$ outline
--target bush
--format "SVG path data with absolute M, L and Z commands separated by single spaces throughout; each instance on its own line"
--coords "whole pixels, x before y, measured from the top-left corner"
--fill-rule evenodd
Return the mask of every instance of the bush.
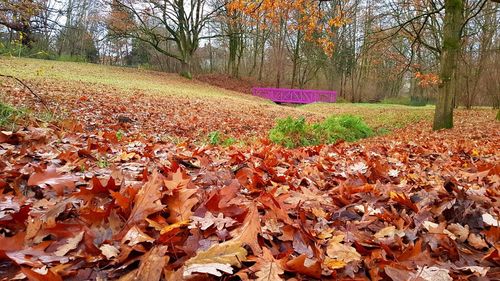
M 343 116 L 331 117 L 327 119 L 321 123 L 313 125 L 314 129 L 316 132 L 322 143 L 327 143 L 329 144 L 334 143 L 340 140 L 350 141 L 355 141 L 359 139 L 366 138 L 372 135 L 373 131 L 368 127 L 360 117 L 349 115 L 341 115 Z
M 373 135 L 373 131 L 364 123 L 360 117 L 349 115 L 342 115 L 338 116 L 333 116 L 328 118 L 321 123 L 307 124 L 303 117 L 296 119 L 289 117 L 285 119 L 278 120 L 277 125 L 269 132 L 269 137 L 272 142 L 291 148 L 302 146 L 306 146 L 324 144 L 333 144 L 340 140 L 353 141 Z
M 291 117 L 287 117 L 289 118 L 278 120 L 277 125 L 270 131 L 269 136 L 270 140 L 275 143 L 291 148 L 301 146 L 315 145 L 319 144 L 319 140 L 316 135 L 311 126 L 307 124 L 304 117 L 294 119 Z
M 47 60 L 53 59 L 56 57 L 53 53 L 49 52 L 38 46 L 34 46 L 31 48 L 24 46 L 17 42 L 14 42 L 6 44 L 0 42 L 0 55 L 15 57 L 24 57 L 40 59 L 49 59 Z

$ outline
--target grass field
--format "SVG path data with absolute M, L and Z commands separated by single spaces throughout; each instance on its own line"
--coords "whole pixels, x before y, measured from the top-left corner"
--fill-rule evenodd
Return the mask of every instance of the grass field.
M 26 81 L 52 105 L 53 110 L 67 115 L 86 123 L 92 128 L 99 128 L 116 123 L 120 116 L 125 116 L 135 121 L 127 129 L 149 133 L 201 139 L 211 132 L 217 131 L 223 134 L 240 139 L 249 139 L 265 136 L 278 118 L 305 116 L 308 121 L 318 121 L 335 114 L 352 114 L 361 116 L 370 126 L 379 131 L 386 132 L 418 122 L 432 120 L 433 106 L 420 107 L 380 104 L 313 104 L 293 107 L 277 105 L 271 102 L 245 94 L 227 90 L 194 80 L 187 80 L 177 75 L 132 68 L 118 67 L 81 63 L 2 57 L 0 61 L 0 74 L 16 76 Z M 29 107 L 38 106 L 20 85 L 10 79 L 1 79 L 2 99 L 15 105 L 20 104 Z

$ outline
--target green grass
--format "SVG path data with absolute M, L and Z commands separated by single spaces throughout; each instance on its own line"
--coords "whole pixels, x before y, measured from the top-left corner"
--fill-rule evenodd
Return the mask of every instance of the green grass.
M 299 118 L 295 119 L 291 117 L 279 120 L 274 128 L 269 131 L 269 139 L 273 142 L 284 146 L 290 148 L 323 144 L 332 144 L 342 140 L 351 142 L 374 135 L 372 130 L 359 116 L 345 115 L 332 116 L 321 122 L 310 124 L 306 122 L 305 118 Z
M 351 103 L 330 104 L 326 103 L 315 103 L 306 105 L 300 107 L 300 109 L 309 112 L 313 112 L 329 116 L 334 115 L 340 115 L 344 114 L 360 116 L 370 127 L 377 131 L 381 130 L 382 131 L 388 132 L 422 121 L 431 121 L 435 109 L 433 105 L 421 106 L 409 106 L 393 104 Z
M 48 60 L 8 57 L 0 57 L 0 73 L 17 77 L 24 79 L 41 81 L 46 80 L 58 81 L 63 83 L 70 82 L 80 82 L 97 85 L 96 84 L 112 87 L 120 90 L 124 94 L 133 94 L 138 90 L 143 91 L 148 94 L 167 96 L 175 96 L 197 98 L 223 98 L 227 100 L 236 99 L 240 100 L 245 98 L 249 102 L 260 102 L 257 98 L 208 85 L 203 83 L 186 79 L 174 73 L 166 73 L 158 72 L 142 69 L 102 65 L 79 62 L 75 62 Z
M 0 102 L 0 127 L 3 128 L 7 128 L 11 129 L 15 126 L 19 119 L 23 118 L 25 115 L 25 111 L 16 108 L 2 102 Z
M 238 143 L 238 142 L 239 141 L 232 137 L 229 137 L 223 134 L 218 131 L 213 131 L 208 134 L 206 143 L 207 142 L 211 145 L 218 146 L 216 145 L 229 146 Z

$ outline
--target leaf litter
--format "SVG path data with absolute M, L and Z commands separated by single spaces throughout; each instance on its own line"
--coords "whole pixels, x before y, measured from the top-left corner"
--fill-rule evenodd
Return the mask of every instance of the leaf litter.
M 27 127 L 15 132 L 0 132 L 0 275 L 3 279 L 58 280 L 172 280 L 191 279 L 218 280 L 223 276 L 238 280 L 352 280 L 451 280 L 473 278 L 499 279 L 499 272 L 500 157 L 499 153 L 500 133 L 498 126 L 478 111 L 475 117 L 459 116 L 456 129 L 432 133 L 419 124 L 398 131 L 394 134 L 353 143 L 290 149 L 275 146 L 264 140 L 246 147 L 223 147 L 199 146 L 185 141 L 177 145 L 138 134 L 125 134 L 118 139 L 113 131 L 86 131 L 77 123 L 64 128 L 43 129 Z

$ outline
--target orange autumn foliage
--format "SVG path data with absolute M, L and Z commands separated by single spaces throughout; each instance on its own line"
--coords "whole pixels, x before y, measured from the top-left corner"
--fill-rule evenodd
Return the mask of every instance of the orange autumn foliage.
M 348 22 L 342 13 L 335 13 L 338 15 L 333 15 L 324 11 L 316 0 L 242 0 L 233 0 L 227 6 L 229 13 L 241 13 L 255 20 L 265 18 L 267 23 L 264 27 L 274 27 L 278 26 L 284 22 L 289 30 L 301 30 L 305 35 L 305 40 L 317 43 L 330 58 L 333 54 L 333 50 L 335 45 L 331 38 L 334 34 L 334 30 Z

